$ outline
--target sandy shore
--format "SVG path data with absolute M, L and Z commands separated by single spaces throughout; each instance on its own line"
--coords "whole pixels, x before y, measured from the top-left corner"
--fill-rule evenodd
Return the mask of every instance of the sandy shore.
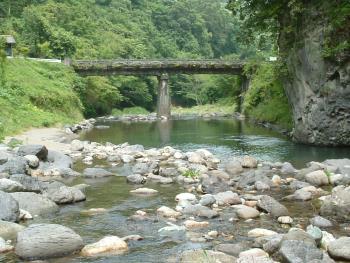
M 45 145 L 48 149 L 53 150 L 64 151 L 69 150 L 70 145 L 70 141 L 78 137 L 75 135 L 70 135 L 66 133 L 60 128 L 35 128 L 14 136 L 9 136 L 5 138 L 5 143 L 7 143 L 13 138 L 17 139 L 23 142 L 23 144 L 40 144 Z

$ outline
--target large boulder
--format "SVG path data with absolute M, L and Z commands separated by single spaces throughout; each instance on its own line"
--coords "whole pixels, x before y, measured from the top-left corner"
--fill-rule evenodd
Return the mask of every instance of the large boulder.
M 332 242 L 328 245 L 328 251 L 331 257 L 335 259 L 338 259 L 350 261 L 350 237 L 342 237 Z
M 42 195 L 34 193 L 28 192 L 19 192 L 15 193 L 11 193 L 12 197 L 18 202 L 19 206 L 19 208 L 29 212 L 32 216 L 38 215 L 42 215 L 56 212 L 60 209 L 59 208 L 55 203 L 46 197 Z
M 23 174 L 15 174 L 10 176 L 10 180 L 15 181 L 19 183 L 24 187 L 24 191 L 32 192 L 36 192 L 38 193 L 42 191 L 42 186 L 43 188 L 44 183 L 39 180 L 38 179 L 38 178 L 33 177 Z
M 14 222 L 18 221 L 19 215 L 19 205 L 17 201 L 9 194 L 2 191 L 0 191 L 0 220 Z
M 285 262 L 292 263 L 305 263 L 310 262 L 314 260 L 322 260 L 323 258 L 323 254 L 321 250 L 320 250 L 314 245 L 297 240 L 286 240 L 281 243 L 280 251 L 279 249 L 279 254 L 281 255 Z
M 305 178 L 307 182 L 313 185 L 318 186 L 328 185 L 329 183 L 329 179 L 326 174 L 323 170 L 319 170 L 312 172 L 305 175 Z
M 325 199 L 321 207 L 320 211 L 321 215 L 328 216 L 334 216 L 341 220 L 350 220 L 350 187 L 340 186 L 338 186 L 334 188 L 333 187 L 332 194 L 326 198 Z
M 82 191 L 77 188 L 73 187 L 63 186 L 59 186 L 61 187 L 48 189 L 44 194 L 46 196 L 57 204 L 66 204 L 78 202 L 86 200 L 86 197 Z
M 87 178 L 101 178 L 106 177 L 113 176 L 113 173 L 109 172 L 102 168 L 87 168 L 83 171 L 83 175 Z
M 28 160 L 22 157 L 12 157 L 14 158 L 10 158 L 5 164 L 1 165 L 0 166 L 0 173 L 7 173 L 11 175 L 14 174 L 26 174 L 28 171 L 29 166 L 28 165 Z
M 276 218 L 280 217 L 281 216 L 288 216 L 289 214 L 288 209 L 283 205 L 273 198 L 269 196 L 265 195 L 258 200 L 257 206 L 262 210 L 269 213 L 272 216 Z
M 24 145 L 19 147 L 18 152 L 17 152 L 19 156 L 34 155 L 40 159 L 41 160 L 46 160 L 47 156 L 48 156 L 48 152 L 47 148 L 43 145 Z
M 15 192 L 24 191 L 25 187 L 21 184 L 19 182 L 13 181 L 5 178 L 1 178 L 3 179 L 0 179 L 0 191 L 9 192 Z
M 16 255 L 25 260 L 39 260 L 60 257 L 71 254 L 80 250 L 83 246 L 83 241 L 81 237 L 72 230 L 64 226 L 53 224 L 33 224 L 17 234 L 17 242 L 15 250 Z

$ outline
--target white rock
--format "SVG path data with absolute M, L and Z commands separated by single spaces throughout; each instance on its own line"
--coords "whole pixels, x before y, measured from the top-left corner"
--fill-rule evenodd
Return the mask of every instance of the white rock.
M 270 236 L 278 234 L 274 231 L 261 228 L 256 228 L 254 229 L 249 231 L 248 233 L 248 237 L 254 237 L 254 238 Z
M 81 254 L 81 255 L 86 257 L 95 256 L 101 254 L 122 254 L 128 251 L 128 246 L 126 242 L 120 238 L 116 236 L 108 236 L 95 243 L 87 245 L 82 249 Z
M 209 226 L 209 222 L 205 221 L 200 222 L 192 220 L 187 220 L 184 222 L 184 226 L 188 229 L 201 228 L 205 228 Z
M 134 161 L 135 160 L 133 156 L 124 154 L 124 155 L 121 156 L 122 161 L 125 163 L 129 163 Z
M 14 248 L 13 246 L 8 244 L 4 239 L 0 237 L 0 254 L 3 253 L 5 253 L 13 250 Z
M 175 218 L 181 216 L 181 213 L 176 211 L 175 210 L 165 206 L 163 206 L 157 209 L 157 213 L 162 216 L 165 217 Z
M 247 250 L 240 253 L 239 254 L 239 258 L 250 257 L 269 257 L 269 254 L 264 251 L 264 250 L 257 248 L 253 248 L 248 250 Z
M 289 216 L 282 216 L 278 218 L 278 222 L 282 224 L 291 224 L 293 223 L 293 219 Z
M 131 190 L 130 193 L 142 195 L 153 195 L 158 193 L 158 191 L 153 189 L 147 188 L 139 188 L 135 190 Z
M 181 193 L 177 195 L 176 194 L 175 201 L 179 202 L 182 201 L 188 201 L 192 203 L 195 203 L 197 200 L 196 196 L 194 194 L 188 193 Z
M 33 155 L 27 155 L 23 157 L 28 160 L 28 165 L 32 168 L 37 168 L 39 165 L 39 158 L 37 156 Z
M 322 231 L 321 248 L 325 250 L 326 252 L 328 249 L 328 247 L 331 242 L 336 240 L 334 236 L 332 234 L 325 231 Z
M 33 219 L 33 217 L 28 211 L 21 209 L 19 209 L 20 213 L 19 219 L 20 218 L 22 220 L 28 220 Z

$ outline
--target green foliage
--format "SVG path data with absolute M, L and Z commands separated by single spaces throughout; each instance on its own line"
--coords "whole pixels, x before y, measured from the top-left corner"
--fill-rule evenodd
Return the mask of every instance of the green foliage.
M 7 85 L 0 88 L 0 106 L 1 110 L 0 121 L 0 136 L 11 134 L 32 127 L 51 126 L 57 123 L 72 123 L 81 119 L 82 106 L 78 97 L 74 92 L 72 88 L 78 77 L 71 70 L 60 64 L 56 64 L 28 61 L 24 59 L 12 59 L 7 61 L 6 73 Z
M 123 110 L 117 109 L 113 109 L 112 111 L 112 115 L 115 116 L 132 115 L 145 115 L 149 114 L 149 111 L 141 107 L 128 107 L 126 108 L 121 109 Z
M 280 78 L 280 71 L 278 66 L 271 63 L 264 63 L 256 64 L 252 63 L 247 65 L 245 69 L 246 73 L 251 76 L 251 81 L 250 86 L 244 97 L 243 108 L 244 113 L 249 116 L 260 121 L 266 121 L 278 124 L 288 129 L 292 129 L 292 115 L 288 100 L 287 100 Z
M 199 177 L 200 173 L 198 170 L 194 169 L 189 169 L 181 175 L 185 176 L 183 177 L 190 178 L 195 178 Z

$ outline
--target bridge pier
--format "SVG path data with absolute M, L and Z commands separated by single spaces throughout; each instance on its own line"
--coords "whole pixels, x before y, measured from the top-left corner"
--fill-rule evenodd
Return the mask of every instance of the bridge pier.
M 163 116 L 169 118 L 171 114 L 171 108 L 170 110 L 171 104 L 170 94 L 168 84 L 169 77 L 168 74 L 162 74 L 158 76 L 158 80 L 159 84 L 158 89 L 157 110 L 157 117 L 161 117 Z

